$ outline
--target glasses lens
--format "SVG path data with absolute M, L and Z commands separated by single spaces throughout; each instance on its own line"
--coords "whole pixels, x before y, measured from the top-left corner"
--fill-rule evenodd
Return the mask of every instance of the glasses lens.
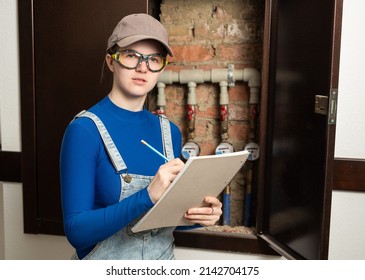
M 131 69 L 136 68 L 139 63 L 140 57 L 135 52 L 131 51 L 124 51 L 119 54 L 119 62 L 124 66 Z
M 162 70 L 165 65 L 165 59 L 162 55 L 156 54 L 148 57 L 148 65 L 151 71 L 157 71 Z
M 159 54 L 145 55 L 143 55 L 139 53 L 132 50 L 126 50 L 119 53 L 118 62 L 128 69 L 135 69 L 141 62 L 146 61 L 148 69 L 153 72 L 157 72 L 162 70 L 166 65 L 166 61 L 165 57 Z

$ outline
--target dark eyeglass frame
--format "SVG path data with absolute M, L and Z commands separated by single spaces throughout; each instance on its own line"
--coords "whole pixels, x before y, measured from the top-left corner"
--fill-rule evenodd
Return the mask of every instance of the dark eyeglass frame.
M 166 57 L 159 53 L 155 53 L 146 55 L 140 53 L 134 50 L 121 50 L 123 51 L 118 51 L 112 54 L 111 55 L 111 56 L 118 64 L 127 69 L 131 70 L 136 69 L 144 60 L 146 63 L 147 67 L 149 71 L 154 72 L 159 72 L 161 71 L 167 66 L 168 62 L 166 59 Z M 136 66 L 134 67 L 129 67 L 125 65 L 120 62 L 119 57 L 122 53 L 132 53 L 136 55 L 139 59 L 139 60 Z M 162 63 L 161 69 L 157 70 L 152 70 L 150 67 L 149 62 L 149 58 L 155 56 L 157 56 L 155 55 L 161 56 L 163 60 L 163 65 Z

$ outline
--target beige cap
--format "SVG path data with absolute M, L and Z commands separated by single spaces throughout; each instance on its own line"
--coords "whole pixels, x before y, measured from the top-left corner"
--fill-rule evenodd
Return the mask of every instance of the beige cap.
M 171 57 L 174 54 L 168 44 L 168 37 L 167 32 L 164 26 L 156 19 L 150 15 L 140 13 L 142 14 L 133 14 L 126 16 L 118 23 L 108 41 L 107 50 L 116 44 L 121 47 L 126 47 L 132 44 L 142 40 L 148 39 L 152 39 L 157 41 L 161 43 L 165 48 L 167 52 Z

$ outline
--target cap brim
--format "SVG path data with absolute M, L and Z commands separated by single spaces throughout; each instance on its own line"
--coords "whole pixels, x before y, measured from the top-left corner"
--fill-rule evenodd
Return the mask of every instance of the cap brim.
M 163 45 L 167 52 L 171 57 L 173 57 L 173 53 L 171 48 L 164 42 L 156 37 L 144 35 L 134 35 L 122 39 L 119 41 L 117 43 L 118 46 L 123 48 L 140 41 L 149 39 L 157 41 Z

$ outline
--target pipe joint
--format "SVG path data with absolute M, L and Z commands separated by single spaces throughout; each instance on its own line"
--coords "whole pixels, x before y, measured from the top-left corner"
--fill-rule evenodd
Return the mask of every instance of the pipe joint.
M 253 68 L 247 68 L 243 69 L 243 80 L 247 82 L 248 82 L 249 87 L 260 87 L 261 85 L 261 79 L 260 74 L 258 70 Z

